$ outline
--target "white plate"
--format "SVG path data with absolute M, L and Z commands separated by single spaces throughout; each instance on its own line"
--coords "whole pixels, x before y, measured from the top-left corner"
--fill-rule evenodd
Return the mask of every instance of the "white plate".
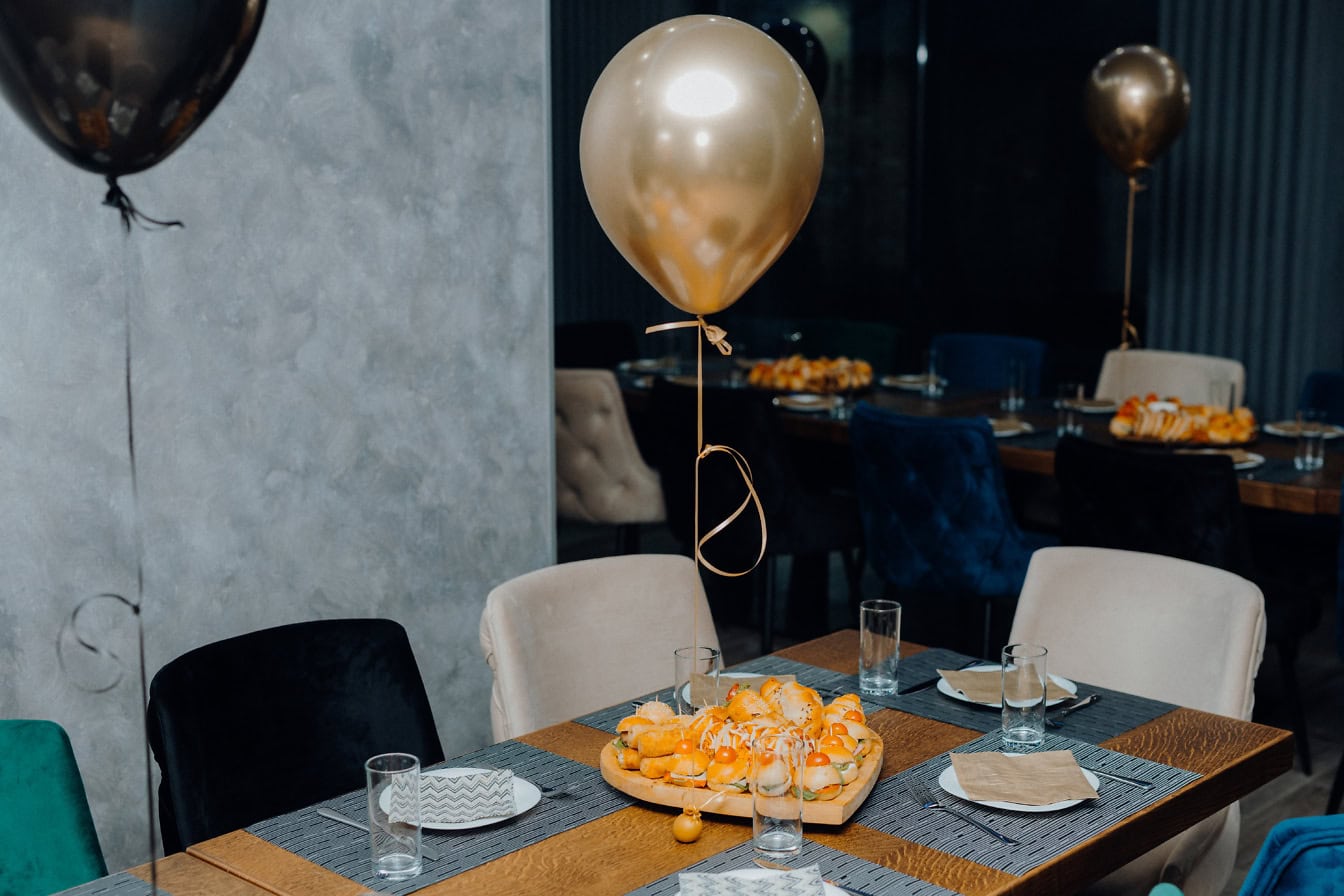
M 803 412 L 823 412 L 832 410 L 839 404 L 840 400 L 838 396 L 807 393 L 797 393 L 775 397 L 772 402 L 778 407 L 788 410 Z
M 987 419 L 996 438 L 1005 438 L 1033 432 L 1035 428 L 1027 421 L 998 418 L 985 418 Z
M 1289 438 L 1296 438 L 1298 434 L 1298 423 L 1294 420 L 1288 420 L 1265 424 L 1261 427 L 1264 432 L 1272 435 Z M 1323 439 L 1333 439 L 1344 435 L 1344 428 L 1336 425 L 1326 424 L 1323 433 Z
M 988 807 L 1017 812 L 1036 813 L 1059 811 L 1083 803 L 1082 799 L 1065 800 L 1050 804 L 1035 806 L 1008 802 L 971 800 L 962 788 L 956 775 L 954 767 L 950 765 L 939 775 L 938 784 L 944 791 L 965 801 Z M 1083 774 L 1091 786 L 1095 789 L 1099 786 L 1099 778 L 1089 771 L 1082 769 Z
M 884 387 L 912 391 L 921 391 L 929 381 L 929 377 L 927 373 L 919 374 L 885 375 L 879 379 L 879 384 Z M 941 385 L 946 386 L 948 381 L 944 378 L 940 378 Z
M 1102 399 L 1073 399 L 1074 409 L 1083 414 L 1108 414 L 1118 410 L 1118 405 L 1114 400 Z M 1054 404 L 1057 409 L 1060 405 L 1060 400 L 1056 399 Z
M 971 703 L 978 706 L 987 706 L 995 708 L 1001 708 L 1001 702 L 983 703 L 972 701 L 960 692 L 954 689 L 945 679 L 940 676 L 937 683 L 937 689 L 945 695 L 962 702 Z M 1049 673 L 1050 679 L 1057 685 L 1070 692 L 1070 696 L 1055 699 L 1047 702 L 1047 706 L 1054 706 L 1072 699 L 1077 695 L 1077 685 L 1071 681 L 1053 673 Z M 992 671 L 1001 669 L 1000 664 L 984 664 L 971 667 L 962 671 Z
M 747 880 L 765 879 L 782 874 L 786 872 L 757 868 L 751 869 L 739 869 L 721 873 L 727 877 L 732 877 Z M 847 896 L 844 891 L 828 883 L 823 883 L 824 893 L 828 896 Z M 679 889 L 675 896 L 680 896 Z
M 1177 454 L 1228 454 L 1232 456 L 1234 461 L 1234 469 L 1239 470 L 1254 469 L 1264 464 L 1265 458 L 1258 454 L 1235 449 L 1206 448 L 1208 449 L 1178 449 Z M 1241 460 L 1237 459 L 1240 454 Z
M 472 829 L 499 823 L 520 815 L 536 806 L 541 798 L 541 792 L 537 786 L 515 774 L 512 779 L 514 793 L 515 811 L 510 815 L 490 817 L 455 823 L 440 823 L 422 822 L 423 829 L 447 831 Z M 456 767 L 424 771 L 422 777 L 452 778 L 470 774 L 478 774 L 490 770 L 477 768 Z M 385 789 L 380 797 L 380 806 L 384 812 L 388 811 L 390 804 L 390 789 Z
M 1265 458 L 1257 453 L 1246 452 L 1244 460 L 1234 463 L 1235 470 L 1243 470 L 1252 469 L 1260 466 L 1265 463 Z

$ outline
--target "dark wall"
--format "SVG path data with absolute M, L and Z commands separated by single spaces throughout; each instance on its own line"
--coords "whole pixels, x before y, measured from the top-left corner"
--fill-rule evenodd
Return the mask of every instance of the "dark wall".
M 838 317 L 887 322 L 900 328 L 911 351 L 939 330 L 988 330 L 1034 336 L 1059 344 L 1070 376 L 1083 376 L 1118 339 L 1124 230 L 1125 180 L 1106 164 L 1083 124 L 1083 79 L 1099 59 L 1117 45 L 1156 40 L 1156 0 L 1037 0 L 1015 3 L 987 0 L 842 0 L 799 13 L 800 4 L 754 0 L 683 4 L 674 12 L 667 2 L 603 5 L 553 0 L 553 31 L 557 322 L 622 316 L 639 326 L 667 319 L 670 309 L 607 244 L 586 203 L 577 164 L 578 122 L 591 85 L 611 55 L 637 33 L 676 13 L 717 12 L 761 26 L 801 17 L 826 48 L 825 84 L 819 95 L 826 132 L 826 164 L 814 207 L 798 236 L 776 265 L 731 309 L 727 317 Z M 1143 256 L 1136 263 L 1138 316 L 1142 316 Z M 921 41 L 927 48 L 927 66 L 917 62 Z M 575 16 L 574 11 L 592 6 L 592 15 Z

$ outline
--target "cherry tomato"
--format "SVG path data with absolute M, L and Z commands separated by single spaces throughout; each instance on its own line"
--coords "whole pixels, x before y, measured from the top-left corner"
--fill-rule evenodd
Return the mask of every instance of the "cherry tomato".
M 823 766 L 831 764 L 831 758 L 824 753 L 820 752 L 812 752 L 806 757 L 806 766 Z
M 725 745 L 718 748 L 715 753 L 714 757 L 714 761 L 721 764 L 730 764 L 736 762 L 738 757 L 737 751 L 733 747 Z
M 687 755 L 693 752 L 696 748 L 695 743 L 688 739 L 684 739 L 677 742 L 674 748 L 674 754 Z

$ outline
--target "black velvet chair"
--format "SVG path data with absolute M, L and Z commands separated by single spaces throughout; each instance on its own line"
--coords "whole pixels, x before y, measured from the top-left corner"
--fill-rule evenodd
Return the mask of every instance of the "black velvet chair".
M 1060 488 L 1061 540 L 1063 544 L 1116 548 L 1171 556 L 1231 571 L 1258 584 L 1265 596 L 1268 643 L 1275 647 L 1303 772 L 1310 774 L 1311 764 L 1305 717 L 1295 670 L 1300 640 L 1320 622 L 1320 604 L 1315 591 L 1267 574 L 1253 553 L 1232 459 L 1224 454 L 1191 454 L 1100 443 L 1074 437 L 1061 438 L 1055 451 L 1055 476 Z
M 1305 378 L 1300 394 L 1298 407 L 1324 410 L 1327 422 L 1344 426 L 1344 370 L 1318 370 L 1312 372 Z
M 993 641 L 1005 635 L 1033 551 L 1058 543 L 1052 536 L 1023 530 L 1015 519 L 1007 495 L 995 440 L 987 420 L 966 418 L 928 418 L 903 415 L 860 402 L 851 420 L 850 438 L 869 561 L 892 597 L 903 603 L 902 637 L 989 656 Z
M 754 389 L 707 388 L 704 393 L 704 433 L 707 443 L 731 446 L 746 458 L 766 516 L 768 535 L 764 564 L 749 576 L 761 619 L 761 652 L 773 650 L 777 560 L 792 557 L 788 589 L 787 623 L 791 634 L 802 637 L 827 632 L 827 583 L 830 552 L 840 551 L 849 582 L 851 604 L 857 602 L 863 542 L 850 470 L 842 455 L 831 457 L 805 454 L 810 448 L 784 433 L 770 394 Z M 669 528 L 687 553 L 693 555 L 693 495 L 696 449 L 696 396 L 694 387 L 659 378 L 652 387 L 649 418 L 654 435 L 650 458 L 660 471 Z M 747 494 L 740 475 L 727 455 L 715 453 L 701 463 L 700 508 L 701 536 L 733 513 Z M 748 568 L 759 552 L 759 523 L 754 507 L 749 509 L 703 548 L 704 557 L 720 569 L 733 572 Z M 712 603 L 733 589 L 718 589 L 715 573 L 703 576 Z M 735 615 L 716 606 L 715 618 Z
M 444 759 L 425 689 L 405 630 L 397 622 L 381 619 L 347 619 L 304 622 L 258 631 L 197 648 L 164 665 L 150 684 L 148 737 L 162 776 L 159 792 L 160 823 L 166 853 L 366 785 L 364 760 L 385 751 L 416 754 L 425 766 Z

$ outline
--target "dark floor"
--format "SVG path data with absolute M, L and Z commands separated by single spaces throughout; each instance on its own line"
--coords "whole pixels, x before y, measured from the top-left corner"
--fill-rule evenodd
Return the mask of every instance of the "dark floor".
M 1305 696 L 1312 775 L 1303 774 L 1299 765 L 1242 800 L 1242 829 L 1236 865 L 1225 894 L 1235 896 L 1270 827 L 1283 818 L 1323 813 L 1334 774 L 1344 752 L 1344 664 L 1335 650 L 1333 600 L 1323 600 L 1324 616 L 1303 642 L 1297 665 L 1300 689 Z M 728 594 L 711 595 L 725 663 L 731 665 L 760 655 L 760 635 L 749 593 L 730 589 Z M 561 522 L 559 532 L 559 560 L 566 561 L 615 553 L 616 538 L 614 529 Z M 1273 647 L 1268 647 L 1257 679 L 1255 722 L 1291 728 L 1285 710 L 1278 661 Z M 778 633 L 773 646 L 777 649 L 803 637 L 854 626 L 841 563 L 833 561 L 824 621 L 819 620 L 814 632 Z M 640 551 L 652 553 L 676 553 L 680 551 L 665 529 L 654 526 L 641 529 Z M 882 588 L 869 571 L 863 583 L 864 596 L 878 596 Z M 782 609 L 777 615 L 781 627 L 784 621 Z

